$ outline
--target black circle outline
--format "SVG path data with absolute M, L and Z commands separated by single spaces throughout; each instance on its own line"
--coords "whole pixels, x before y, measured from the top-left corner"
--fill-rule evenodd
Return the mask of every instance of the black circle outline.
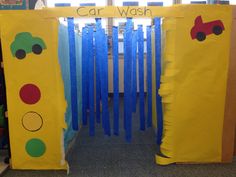
M 21 123 L 22 121 L 22 126 L 23 126 L 25 130 L 32 132 L 36 132 L 40 130 L 42 128 L 44 121 L 43 123 L 43 119 L 42 116 L 38 113 L 34 111 L 30 111 L 26 113 L 22 116 Z M 39 128 L 35 130 L 31 130 L 27 129 L 24 125 L 23 120 L 26 114 L 28 114 L 29 113 L 34 113 L 38 115 L 40 117 L 42 122 L 40 127 Z

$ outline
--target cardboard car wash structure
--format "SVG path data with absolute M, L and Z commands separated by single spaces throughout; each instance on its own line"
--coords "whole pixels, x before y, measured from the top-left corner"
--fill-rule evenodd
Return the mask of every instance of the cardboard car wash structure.
M 162 54 L 159 62 L 154 59 L 158 54 L 153 37 L 152 44 L 153 48 L 152 59 L 152 80 L 160 80 L 160 86 L 153 84 L 152 89 L 148 94 L 152 93 L 152 123 L 157 132 L 162 134 L 159 142 L 162 154 L 155 154 L 157 163 L 163 165 L 174 163 L 202 163 L 231 162 L 235 149 L 235 139 L 236 111 L 234 107 L 236 103 L 236 20 L 236 10 L 234 6 L 195 5 L 181 5 L 169 7 L 117 7 L 113 6 L 101 7 L 68 7 L 46 8 L 42 10 L 30 11 L 0 11 L 0 29 L 3 56 L 3 60 L 6 84 L 11 153 L 11 165 L 13 169 L 67 169 L 67 163 L 65 159 L 64 136 L 67 126 L 65 119 L 66 107 L 71 103 L 66 102 L 61 68 L 58 57 L 58 43 L 59 17 L 78 18 L 82 17 L 101 18 L 115 17 L 122 18 L 162 18 L 162 42 Z M 157 107 L 160 102 L 161 110 Z

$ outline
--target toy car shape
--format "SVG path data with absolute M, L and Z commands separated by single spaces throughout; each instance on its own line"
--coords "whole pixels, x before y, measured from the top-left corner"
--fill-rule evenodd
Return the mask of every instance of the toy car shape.
M 223 24 L 221 20 L 217 20 L 205 23 L 203 23 L 202 18 L 203 17 L 199 16 L 195 18 L 195 23 L 191 30 L 191 35 L 192 39 L 197 39 L 199 41 L 204 41 L 206 38 L 206 36 L 214 33 L 216 35 L 220 35 L 223 31 L 225 29 Z
M 41 38 L 37 37 L 33 37 L 29 32 L 21 32 L 23 33 L 18 33 L 15 37 L 15 39 L 13 43 L 12 41 L 11 47 L 11 51 L 13 56 L 19 59 L 21 59 L 25 58 L 27 53 L 29 53 L 33 52 L 33 53 L 38 55 L 42 53 L 43 49 L 46 49 L 46 46 L 44 42 Z

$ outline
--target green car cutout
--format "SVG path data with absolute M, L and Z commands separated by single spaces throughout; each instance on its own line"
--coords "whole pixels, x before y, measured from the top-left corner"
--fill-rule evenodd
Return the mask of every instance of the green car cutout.
M 21 32 L 23 33 L 18 33 L 15 37 L 15 39 L 12 43 L 10 47 L 13 56 L 19 59 L 21 59 L 25 58 L 27 53 L 31 53 L 32 52 L 37 55 L 41 54 L 44 48 L 45 50 L 46 48 L 46 46 L 44 42 L 41 38 L 37 37 L 33 37 L 30 32 Z

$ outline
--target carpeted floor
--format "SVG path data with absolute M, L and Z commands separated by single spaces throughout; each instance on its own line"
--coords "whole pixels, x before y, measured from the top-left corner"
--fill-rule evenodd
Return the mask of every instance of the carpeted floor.
M 88 134 L 88 127 L 83 127 L 78 136 L 73 147 L 68 155 L 67 159 L 70 165 L 70 172 L 69 177 L 236 177 L 236 158 L 233 164 L 215 164 L 193 165 L 177 165 L 159 166 L 154 163 L 154 156 L 158 148 L 155 142 L 155 135 L 153 129 L 147 129 L 145 132 L 139 131 L 139 113 L 137 109 L 137 113 L 133 115 L 133 138 L 131 143 L 126 143 L 124 136 L 123 125 L 121 125 L 121 131 L 120 136 L 115 136 L 107 137 L 103 135 L 103 131 L 100 124 L 96 126 L 96 136 L 91 138 Z M 26 171 L 8 170 L 4 175 L 4 177 L 66 177 L 67 175 L 65 171 Z M 123 118 L 123 111 L 122 107 L 123 103 L 121 102 L 120 118 Z M 110 112 L 112 112 L 112 102 L 110 105 Z M 110 114 L 111 118 L 112 114 Z

